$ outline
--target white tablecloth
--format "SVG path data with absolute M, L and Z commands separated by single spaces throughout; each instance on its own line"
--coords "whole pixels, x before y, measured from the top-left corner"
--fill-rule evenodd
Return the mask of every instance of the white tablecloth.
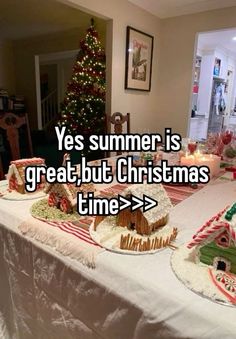
M 29 209 L 33 201 L 9 201 L 0 199 L 0 338 L 48 338 L 52 339 L 87 338 L 123 339 L 182 338 L 236 338 L 236 309 L 220 305 L 199 296 L 187 289 L 176 277 L 170 267 L 171 249 L 166 249 L 154 255 L 133 256 L 116 254 L 106 251 L 98 256 L 96 269 L 89 269 L 75 260 L 63 256 L 46 246 L 21 236 L 17 226 L 29 216 Z M 173 224 L 179 228 L 178 244 L 188 241 L 196 228 L 200 226 L 209 218 L 228 204 L 236 201 L 236 182 L 219 182 L 209 185 L 175 207 L 170 217 Z

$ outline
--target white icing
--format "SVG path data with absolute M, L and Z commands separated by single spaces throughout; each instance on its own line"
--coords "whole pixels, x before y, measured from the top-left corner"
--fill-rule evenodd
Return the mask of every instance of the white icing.
M 197 256 L 197 250 L 198 249 L 194 248 L 190 250 L 185 247 L 187 246 L 182 246 L 173 252 L 171 259 L 171 264 L 172 268 L 176 275 L 184 284 L 186 286 L 193 291 L 201 295 L 209 298 L 216 302 L 225 303 L 231 305 L 228 300 L 218 289 L 214 284 L 211 279 L 208 271 L 210 267 L 201 263 L 196 264 Z
M 15 175 L 18 185 L 23 185 L 24 182 L 20 175 L 18 170 L 15 164 L 11 164 L 9 168 L 8 175 L 8 180 L 10 180 L 11 176 L 14 175 Z
M 143 199 L 144 194 L 158 202 L 157 206 L 145 212 L 144 213 L 142 207 L 141 209 L 143 213 L 143 214 L 147 220 L 150 225 L 154 223 L 160 219 L 168 215 L 173 206 L 164 188 L 161 184 L 149 184 L 145 183 L 141 185 L 140 184 L 136 184 L 128 187 L 121 194 L 125 196 L 129 194 L 132 194 L 137 197 L 141 199 Z
M 120 241 L 121 235 L 125 236 L 129 234 L 131 237 L 140 238 L 144 241 L 149 238 L 151 242 L 156 237 L 160 238 L 161 236 L 163 240 L 165 240 L 172 235 L 173 231 L 173 226 L 169 225 L 160 228 L 149 236 L 144 236 L 137 234 L 136 230 L 131 231 L 124 227 L 116 226 L 116 217 L 106 217 L 103 221 L 98 224 L 95 232 L 93 223 L 90 228 L 90 234 L 93 240 L 106 249 L 114 251 L 120 253 L 135 254 L 139 255 L 141 254 L 154 253 L 163 249 L 164 248 L 143 252 L 126 250 L 120 249 Z
M 14 164 L 19 165 L 27 163 L 27 165 L 31 165 L 37 163 L 44 164 L 44 159 L 36 157 L 32 157 L 34 158 L 27 158 L 15 160 L 11 161 L 11 164 Z
M 35 158 L 23 159 L 22 159 L 11 161 L 11 166 L 10 164 L 7 176 L 7 179 L 10 180 L 11 176 L 14 175 L 15 175 L 17 183 L 21 186 L 22 185 L 25 183 L 25 167 L 31 165 L 31 166 L 38 165 L 45 165 L 45 163 L 43 159 L 34 157 Z M 20 175 L 19 170 L 22 170 L 22 175 Z
M 9 192 L 8 189 L 8 182 L 6 179 L 5 181 L 1 181 L 0 190 L 0 194 L 3 194 L 2 199 L 9 200 L 19 201 L 26 200 L 36 199 L 40 198 L 45 197 L 46 194 L 41 190 L 39 190 L 33 193 L 22 194 L 16 191 L 13 191 Z

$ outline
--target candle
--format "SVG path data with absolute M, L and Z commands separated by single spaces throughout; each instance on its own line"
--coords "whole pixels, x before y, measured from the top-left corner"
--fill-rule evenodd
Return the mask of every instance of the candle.
M 201 157 L 202 155 L 201 151 L 199 150 L 198 150 L 194 153 L 194 157 L 197 158 Z
M 195 165 L 195 157 L 193 155 L 189 155 L 185 154 L 187 155 L 181 157 L 180 162 L 181 166 L 185 166 L 189 167 Z
M 213 176 L 217 176 L 219 174 L 220 170 L 221 157 L 217 156 L 218 155 L 211 154 L 210 157 L 213 158 L 214 162 L 213 175 Z
M 202 154 L 199 150 L 194 153 L 194 155 L 188 155 L 186 152 L 185 156 L 181 156 L 180 164 L 183 166 L 188 166 L 188 167 L 196 165 L 197 166 L 205 166 L 209 167 L 210 171 L 210 176 L 211 178 L 219 174 L 220 170 L 220 164 L 221 158 L 218 156 L 211 154 Z
M 220 164 L 221 158 L 218 156 L 211 154 L 206 154 L 204 155 L 203 155 L 196 160 L 196 164 L 199 166 L 208 166 L 210 169 L 210 176 L 213 177 L 218 175 L 220 171 Z
M 197 157 L 195 162 L 196 166 L 205 166 L 209 167 L 210 172 L 209 173 L 211 178 L 215 175 L 216 171 L 216 167 L 215 160 L 212 155 L 204 154 L 204 155 Z

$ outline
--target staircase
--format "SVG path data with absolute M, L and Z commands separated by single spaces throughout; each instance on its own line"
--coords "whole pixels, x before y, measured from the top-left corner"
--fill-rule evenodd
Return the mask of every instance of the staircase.
M 52 91 L 45 97 L 45 98 L 41 100 L 41 106 L 42 124 L 42 128 L 45 129 L 49 125 L 51 121 L 55 120 L 58 114 L 58 98 L 57 91 L 56 89 Z

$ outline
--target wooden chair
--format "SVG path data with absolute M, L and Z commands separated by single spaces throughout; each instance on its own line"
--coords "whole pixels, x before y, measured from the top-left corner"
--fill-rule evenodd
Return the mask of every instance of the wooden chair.
M 13 113 L 8 112 L 6 113 L 0 114 L 0 128 L 6 131 L 6 136 L 9 143 L 11 154 L 11 160 L 21 159 L 20 148 L 19 131 L 19 127 L 20 128 L 25 125 L 26 129 L 26 135 L 28 143 L 28 153 L 31 158 L 33 155 L 33 151 L 30 131 L 27 113 L 21 116 L 19 116 Z M 2 163 L 1 152 L 0 154 L 0 178 L 4 180 L 4 172 Z
M 128 113 L 125 115 L 119 112 L 116 112 L 111 115 L 112 116 L 107 116 L 107 131 L 110 132 L 111 132 L 113 125 L 114 134 L 122 134 L 123 132 L 123 128 L 125 125 L 126 122 L 126 131 L 125 133 L 129 134 L 130 132 L 130 113 Z M 121 151 L 117 151 L 116 154 L 117 155 L 121 155 L 122 153 Z

